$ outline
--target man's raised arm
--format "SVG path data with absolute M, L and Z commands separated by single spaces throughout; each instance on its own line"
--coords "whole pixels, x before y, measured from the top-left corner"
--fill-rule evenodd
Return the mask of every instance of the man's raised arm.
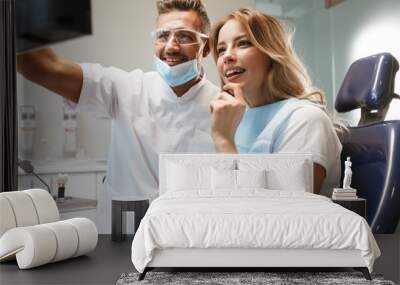
M 83 73 L 81 67 L 75 63 L 61 58 L 56 55 L 52 49 L 48 48 L 44 48 L 19 54 L 17 57 L 17 71 L 27 79 L 52 91 L 73 102 L 78 103 L 83 82 Z

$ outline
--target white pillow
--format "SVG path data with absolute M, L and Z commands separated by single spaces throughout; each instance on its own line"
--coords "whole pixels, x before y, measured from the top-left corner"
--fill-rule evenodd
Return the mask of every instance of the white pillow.
M 283 171 L 280 169 L 271 169 L 267 172 L 268 188 L 274 190 L 302 191 L 306 193 L 306 187 L 308 179 L 306 172 L 304 167 L 297 167 L 289 169 Z
M 307 171 L 306 165 L 306 161 L 292 160 L 288 159 L 275 161 L 252 160 L 248 159 L 249 160 L 240 159 L 242 160 L 238 160 L 238 168 L 241 170 L 254 171 L 266 169 L 266 175 L 267 189 L 274 190 L 304 191 L 307 191 L 307 187 L 310 187 L 309 175 Z
M 189 190 L 210 189 L 210 184 L 211 180 L 210 173 L 210 167 L 188 166 L 181 164 L 172 163 L 168 163 L 166 185 L 167 191 L 182 191 Z
M 266 177 L 267 171 L 264 169 L 260 170 L 236 170 L 237 182 L 237 187 L 238 189 L 243 188 L 267 188 L 267 175 Z
M 212 168 L 211 171 L 211 189 L 214 190 L 235 190 L 236 188 L 236 170 L 226 169 L 220 169 Z
M 237 190 L 243 188 L 266 188 L 266 169 L 258 170 L 236 170 L 218 169 L 212 168 L 211 173 L 211 188 L 214 190 Z
M 161 192 L 168 191 L 177 191 L 194 190 L 211 191 L 211 168 L 220 169 L 234 169 L 236 164 L 235 160 L 231 159 L 222 159 L 212 160 L 204 159 L 200 160 L 195 158 L 194 160 L 189 156 L 184 158 L 165 161 L 164 167 L 165 171 L 164 179 L 161 186 L 164 190 Z

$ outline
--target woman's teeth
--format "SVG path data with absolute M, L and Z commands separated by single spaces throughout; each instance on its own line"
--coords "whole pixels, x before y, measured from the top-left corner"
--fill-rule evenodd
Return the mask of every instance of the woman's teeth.
M 241 74 L 245 72 L 245 69 L 241 68 L 234 68 L 227 70 L 225 73 L 225 77 L 230 77 Z

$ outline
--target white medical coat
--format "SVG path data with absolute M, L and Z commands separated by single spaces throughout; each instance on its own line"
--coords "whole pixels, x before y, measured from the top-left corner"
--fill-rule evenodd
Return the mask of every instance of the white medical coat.
M 204 77 L 200 81 L 182 96 L 178 97 L 157 72 L 145 72 L 138 70 L 128 72 L 112 67 L 105 68 L 98 64 L 85 63 L 80 65 L 83 71 L 84 78 L 78 106 L 79 110 L 99 112 L 112 117 L 111 143 L 108 159 L 106 187 L 113 200 L 127 200 L 152 198 L 158 196 L 158 155 L 165 152 L 194 153 L 206 153 L 215 152 L 214 145 L 210 134 L 211 118 L 208 109 L 210 101 L 218 95 L 220 89 Z

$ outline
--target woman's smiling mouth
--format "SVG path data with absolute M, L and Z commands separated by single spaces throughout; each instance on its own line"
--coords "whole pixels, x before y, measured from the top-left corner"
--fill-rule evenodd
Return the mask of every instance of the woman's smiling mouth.
M 231 67 L 226 69 L 224 75 L 229 81 L 233 81 L 239 78 L 246 70 L 240 67 Z

